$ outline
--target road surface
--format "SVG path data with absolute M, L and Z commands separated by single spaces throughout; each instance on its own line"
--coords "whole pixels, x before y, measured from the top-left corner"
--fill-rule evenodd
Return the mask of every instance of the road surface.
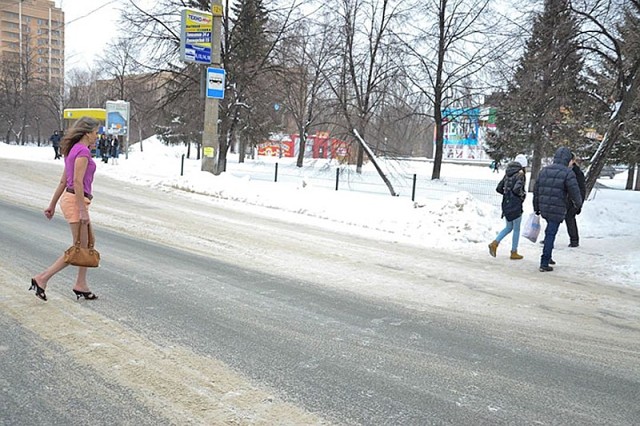
M 640 415 L 640 293 L 634 288 L 606 286 L 589 278 L 504 269 L 483 259 L 425 250 L 409 245 L 369 239 L 284 217 L 280 220 L 237 210 L 227 202 L 165 188 L 150 188 L 97 176 L 92 216 L 103 265 L 90 273 L 91 287 L 101 299 L 77 302 L 71 291 L 75 271 L 68 267 L 49 283 L 47 304 L 27 292 L 30 277 L 48 265 L 71 243 L 67 225 L 58 213 L 51 223 L 42 216 L 62 166 L 0 159 L 0 419 L 2 424 L 361 424 L 365 425 L 518 424 L 634 425 Z

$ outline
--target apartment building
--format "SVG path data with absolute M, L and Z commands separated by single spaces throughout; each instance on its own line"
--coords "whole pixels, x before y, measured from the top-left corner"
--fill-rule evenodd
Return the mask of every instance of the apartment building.
M 23 64 L 19 72 L 27 72 L 29 78 L 55 85 L 63 83 L 64 71 L 64 12 L 50 0 L 0 0 L 0 60 L 4 66 Z

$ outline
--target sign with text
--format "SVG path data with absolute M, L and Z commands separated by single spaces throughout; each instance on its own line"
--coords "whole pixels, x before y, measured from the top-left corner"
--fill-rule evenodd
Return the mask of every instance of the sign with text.
M 123 101 L 106 101 L 106 133 L 113 135 L 128 135 L 129 113 L 129 102 Z
M 207 64 L 211 64 L 212 38 L 212 29 L 213 17 L 211 13 L 189 9 L 182 9 L 181 19 L 180 57 L 183 62 L 193 62 Z
M 207 70 L 207 98 L 222 99 L 224 98 L 225 80 L 225 70 L 217 68 L 209 67 Z

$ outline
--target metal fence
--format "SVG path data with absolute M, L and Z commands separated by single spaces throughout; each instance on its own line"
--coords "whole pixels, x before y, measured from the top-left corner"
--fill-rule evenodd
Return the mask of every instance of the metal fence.
M 368 171 L 357 173 L 351 168 L 347 167 L 334 168 L 329 165 L 323 166 L 316 169 L 301 169 L 275 163 L 273 169 L 265 168 L 254 169 L 249 172 L 251 179 L 275 182 L 298 182 L 302 179 L 312 186 L 330 190 L 349 191 L 378 194 L 389 194 L 388 188 L 376 172 Z M 496 203 L 500 201 L 500 195 L 494 190 L 498 180 L 446 177 L 434 181 L 428 174 L 408 173 L 401 171 L 387 175 L 394 189 L 398 196 L 419 199 L 441 199 L 449 194 L 465 191 L 471 194 L 478 200 L 489 203 Z M 233 166 L 226 171 L 232 174 L 239 174 L 238 170 L 234 172 Z

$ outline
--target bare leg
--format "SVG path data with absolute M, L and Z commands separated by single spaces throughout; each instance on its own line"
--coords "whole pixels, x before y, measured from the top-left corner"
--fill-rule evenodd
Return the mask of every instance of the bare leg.
M 78 273 L 75 285 L 74 285 L 73 289 L 76 290 L 83 292 L 90 292 L 87 282 L 87 269 L 89 268 L 83 267 L 78 267 Z
M 45 289 L 50 278 L 51 278 L 57 273 L 69 265 L 64 262 L 64 255 L 61 255 L 55 262 L 42 272 L 38 274 L 33 277 L 37 283 L 41 288 Z
M 89 292 L 87 281 L 87 267 L 78 267 L 78 272 L 75 284 L 73 289 L 84 292 Z M 84 223 L 81 226 L 81 247 L 88 247 L 88 224 Z M 75 234 L 73 239 L 77 238 Z
M 38 285 L 42 288 L 45 289 L 49 280 L 56 274 L 67 266 L 68 264 L 64 262 L 64 253 L 50 266 L 42 272 L 33 277 Z M 87 284 L 86 280 L 87 268 L 83 267 L 79 267 L 78 277 L 74 288 L 78 290 L 87 291 Z M 81 247 L 87 247 L 88 241 L 87 224 L 82 224 L 81 243 Z M 78 232 L 77 223 L 71 223 L 70 225 L 72 236 L 73 245 L 78 237 Z

